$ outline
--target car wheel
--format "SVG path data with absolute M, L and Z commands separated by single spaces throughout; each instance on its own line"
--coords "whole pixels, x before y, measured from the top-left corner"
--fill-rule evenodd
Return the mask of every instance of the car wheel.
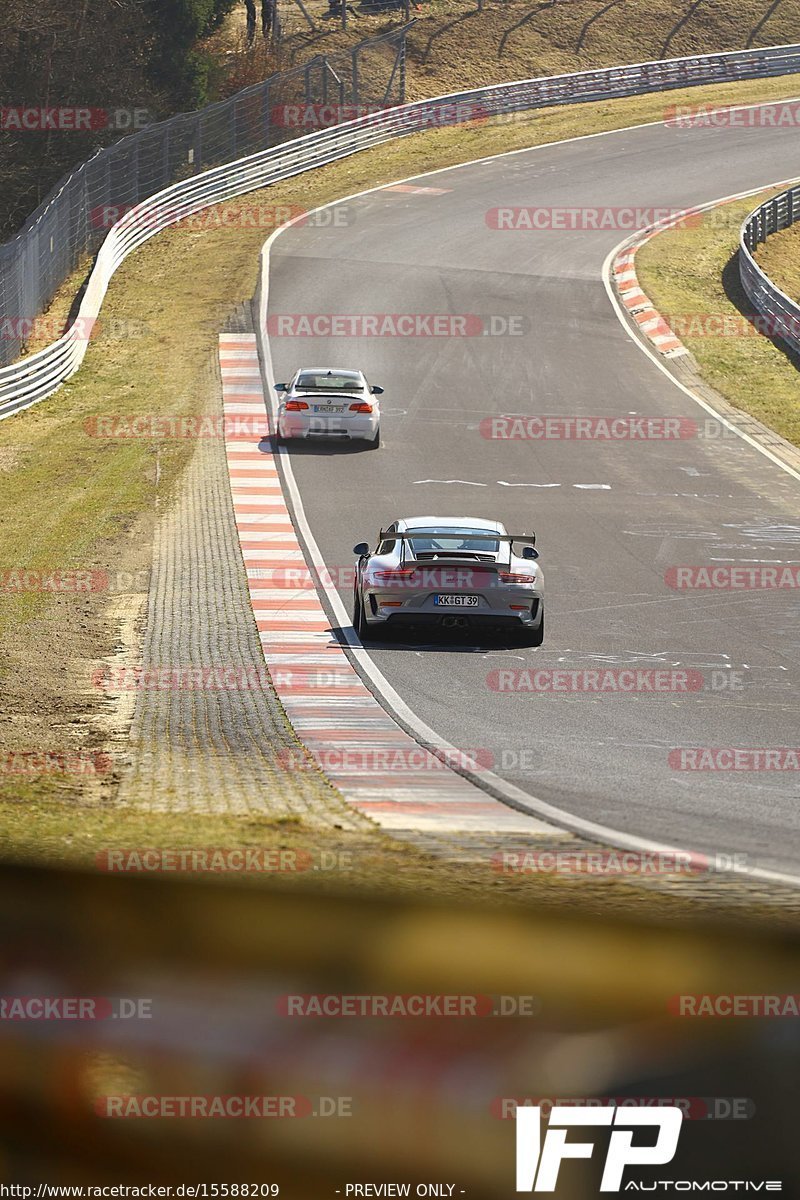
M 371 440 L 367 442 L 367 449 L 371 450 L 375 450 L 379 448 L 381 443 L 380 428 L 376 432 L 375 437 Z
M 541 621 L 539 627 L 530 631 L 526 629 L 521 635 L 520 643 L 525 646 L 537 647 L 543 644 L 545 628 L 545 617 L 543 611 Z
M 360 640 L 364 643 L 373 639 L 373 632 L 366 620 L 362 601 L 357 592 L 354 599 L 353 627 Z

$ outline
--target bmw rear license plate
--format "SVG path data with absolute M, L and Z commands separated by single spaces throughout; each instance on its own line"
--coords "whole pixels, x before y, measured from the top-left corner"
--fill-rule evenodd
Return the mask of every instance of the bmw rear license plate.
M 315 405 L 312 406 L 315 413 L 340 413 L 344 411 L 344 405 Z
M 441 606 L 476 607 L 479 605 L 479 597 L 475 595 L 449 594 L 437 594 L 434 598 L 434 605 Z

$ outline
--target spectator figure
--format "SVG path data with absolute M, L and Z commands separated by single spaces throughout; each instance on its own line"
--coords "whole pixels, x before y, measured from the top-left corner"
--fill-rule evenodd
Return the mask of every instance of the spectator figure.
M 272 36 L 275 13 L 275 4 L 276 0 L 261 0 L 261 12 L 262 34 L 265 39 L 269 39 Z
M 273 25 L 275 14 L 275 0 L 261 0 L 261 24 L 262 36 L 266 39 L 270 39 L 273 32 Z M 252 45 L 255 39 L 257 17 L 256 0 L 245 0 L 245 4 L 247 16 L 247 45 Z
M 342 14 L 342 8 L 343 0 L 328 0 L 329 8 L 327 16 L 330 18 L 341 18 Z M 360 15 L 352 5 L 347 3 L 347 11 L 356 16 Z

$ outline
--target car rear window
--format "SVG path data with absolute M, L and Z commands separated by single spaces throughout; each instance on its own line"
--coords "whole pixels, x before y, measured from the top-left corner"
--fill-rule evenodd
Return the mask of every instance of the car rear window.
M 483 553 L 497 553 L 499 549 L 499 541 L 490 531 L 460 530 L 459 531 L 425 532 L 411 539 L 413 553 L 442 551 L 448 553 L 464 551 Z
M 364 391 L 363 382 L 355 375 L 328 373 L 322 373 L 304 373 L 300 375 L 296 386 L 298 390 L 345 391 Z

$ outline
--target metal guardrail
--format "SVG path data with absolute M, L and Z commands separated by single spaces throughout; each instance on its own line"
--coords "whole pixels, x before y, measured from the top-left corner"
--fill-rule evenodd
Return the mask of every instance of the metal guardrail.
M 794 186 L 758 206 L 744 221 L 740 231 L 739 274 L 743 289 L 754 308 L 758 329 L 767 336 L 780 338 L 800 354 L 800 306 L 777 287 L 756 262 L 753 253 L 772 233 L 788 228 L 800 219 L 800 186 Z
M 27 359 L 0 369 L 0 419 L 49 396 L 79 368 L 87 348 L 86 330 L 91 328 L 113 273 L 128 254 L 161 230 L 202 209 L 382 143 L 428 129 L 558 105 L 601 100 L 695 86 L 782 75 L 800 72 L 800 43 L 783 46 L 651 62 L 520 81 L 451 94 L 378 111 L 220 166 L 164 188 L 131 209 L 111 228 L 100 249 L 75 321 L 60 339 Z

